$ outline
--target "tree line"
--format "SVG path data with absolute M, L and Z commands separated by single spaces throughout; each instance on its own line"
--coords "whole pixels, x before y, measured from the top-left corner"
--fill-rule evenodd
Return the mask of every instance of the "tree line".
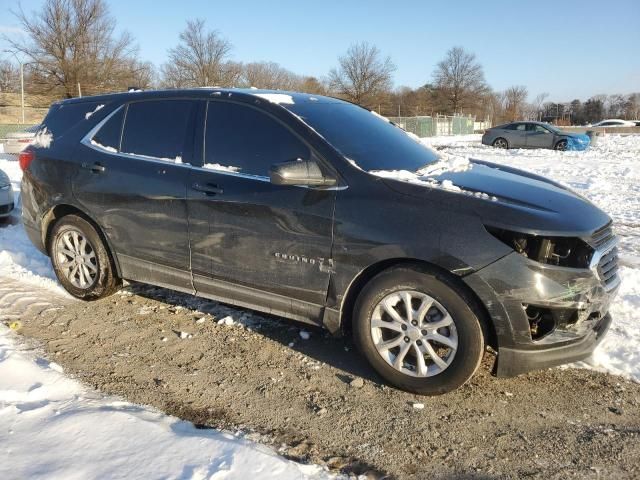
M 116 34 L 116 22 L 104 0 L 46 0 L 41 10 L 27 14 L 21 9 L 14 13 L 26 35 L 5 39 L 15 54 L 23 59 L 27 92 L 53 99 L 120 91 L 130 88 L 181 88 L 210 86 L 279 89 L 337 96 L 377 111 L 385 116 L 446 115 L 462 114 L 472 115 L 481 120 L 488 119 L 496 123 L 519 119 L 539 119 L 578 124 L 597 121 L 605 117 L 640 118 L 640 94 L 622 95 L 597 95 L 582 103 L 579 99 L 566 103 L 545 102 L 549 94 L 541 93 L 530 100 L 526 87 L 516 85 L 498 93 L 487 84 L 482 66 L 474 54 L 461 47 L 452 47 L 436 66 L 429 81 L 417 88 L 405 87 L 394 88 L 393 77 L 396 67 L 391 58 L 384 55 L 377 46 L 366 42 L 352 44 L 337 60 L 336 65 L 322 78 L 297 74 L 274 62 L 238 62 L 231 59 L 233 44 L 199 19 L 189 20 L 180 34 L 178 43 L 167 52 L 167 61 L 158 67 L 140 59 L 134 38 L 128 33 Z M 18 66 L 10 57 L 0 60 L 0 92 L 18 92 L 20 87 Z

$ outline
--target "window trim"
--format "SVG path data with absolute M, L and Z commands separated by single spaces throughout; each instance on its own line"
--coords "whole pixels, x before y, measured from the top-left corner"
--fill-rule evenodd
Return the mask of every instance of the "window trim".
M 170 160 L 157 157 L 122 152 L 121 150 L 124 131 L 129 105 L 133 103 L 141 103 L 155 101 L 188 100 L 195 102 L 201 101 L 204 99 L 185 97 L 179 97 L 177 98 L 172 98 L 144 99 L 123 103 L 116 108 L 97 124 L 81 139 L 81 143 L 87 147 L 104 154 L 125 158 L 149 161 L 166 165 L 193 167 L 189 162 L 179 163 Z M 117 152 L 110 151 L 96 144 L 92 143 L 93 138 L 104 125 L 121 109 L 124 109 L 124 114 L 120 131 L 120 139 Z

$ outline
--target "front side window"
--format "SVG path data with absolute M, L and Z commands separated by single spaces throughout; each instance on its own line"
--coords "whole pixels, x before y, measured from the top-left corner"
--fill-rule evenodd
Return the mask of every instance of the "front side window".
M 121 152 L 123 153 L 181 162 L 193 133 L 193 117 L 197 102 L 189 100 L 154 100 L 137 102 L 129 104 L 126 114 L 122 135 Z
M 208 104 L 206 121 L 204 167 L 264 177 L 269 175 L 269 168 L 274 164 L 299 159 L 308 160 L 311 154 L 308 147 L 283 125 L 266 114 L 254 108 L 234 103 L 213 101 Z
M 548 129 L 540 125 L 536 124 L 528 124 L 528 131 L 538 133 L 550 133 Z

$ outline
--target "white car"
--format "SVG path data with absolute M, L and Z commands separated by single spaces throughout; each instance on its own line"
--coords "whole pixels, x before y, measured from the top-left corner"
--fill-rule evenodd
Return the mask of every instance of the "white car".
M 610 119 L 606 120 L 603 120 L 590 126 L 594 127 L 634 127 L 636 126 L 635 122 L 618 119 Z
M 6 173 L 0 170 L 0 220 L 5 218 L 9 216 L 14 208 L 14 201 L 13 192 L 10 180 Z
M 6 140 L 4 144 L 4 152 L 10 154 L 18 154 L 28 146 L 34 142 L 36 134 L 40 127 L 40 125 L 35 125 L 20 131 L 7 134 Z

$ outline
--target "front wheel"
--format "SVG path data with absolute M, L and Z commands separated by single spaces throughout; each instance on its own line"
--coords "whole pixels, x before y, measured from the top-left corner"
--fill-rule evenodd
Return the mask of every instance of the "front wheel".
M 121 284 L 120 280 L 117 276 L 106 247 L 95 228 L 86 220 L 76 215 L 67 215 L 56 222 L 49 238 L 49 252 L 56 276 L 65 289 L 73 296 L 85 300 L 94 300 L 108 296 L 117 291 Z
M 471 378 L 481 363 L 484 350 L 484 337 L 478 317 L 462 291 L 448 279 L 415 269 L 403 267 L 388 270 L 374 277 L 360 294 L 355 305 L 353 334 L 356 345 L 377 372 L 390 383 L 404 390 L 425 395 L 438 395 L 454 390 Z
M 506 149 L 510 148 L 506 139 L 500 137 L 495 140 L 494 141 L 492 145 L 496 148 Z

